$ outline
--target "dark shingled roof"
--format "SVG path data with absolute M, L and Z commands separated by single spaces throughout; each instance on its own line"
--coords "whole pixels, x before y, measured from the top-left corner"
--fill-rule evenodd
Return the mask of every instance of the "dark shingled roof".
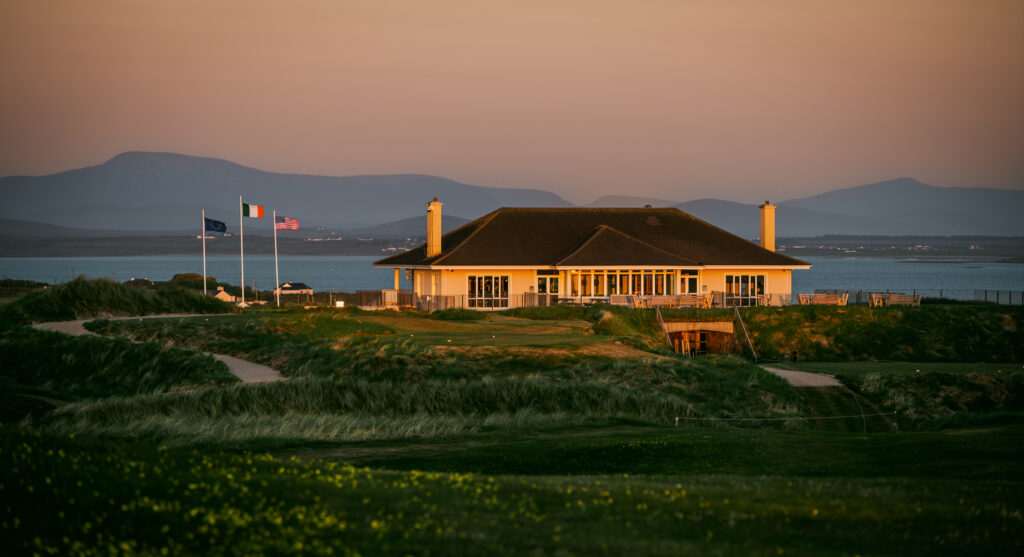
M 283 292 L 302 290 L 312 290 L 312 288 L 304 283 L 300 282 L 288 282 L 280 284 L 279 289 Z
M 431 258 L 426 257 L 425 244 L 411 250 L 374 262 L 379 266 L 561 266 L 565 267 L 635 265 L 662 266 L 747 265 L 780 266 L 808 265 L 802 261 L 770 251 L 674 208 L 501 208 L 444 235 L 441 254 Z

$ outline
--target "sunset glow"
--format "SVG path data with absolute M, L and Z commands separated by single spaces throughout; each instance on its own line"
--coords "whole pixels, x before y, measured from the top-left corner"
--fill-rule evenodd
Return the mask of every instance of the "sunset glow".
M 69 1 L 7 0 L 0 7 L 0 175 L 45 174 L 99 163 L 125 150 L 166 151 L 223 158 L 264 170 L 335 175 L 423 172 L 479 185 L 544 188 L 583 204 L 601 195 L 626 193 L 678 200 L 713 197 L 754 202 L 766 190 L 779 199 L 909 175 L 930 184 L 1019 188 L 1024 184 L 1024 3 L 1015 0 L 818 2 L 809 0 L 701 2 L 664 1 L 610 2 L 589 0 L 554 2 L 219 1 L 141 2 L 135 0 Z

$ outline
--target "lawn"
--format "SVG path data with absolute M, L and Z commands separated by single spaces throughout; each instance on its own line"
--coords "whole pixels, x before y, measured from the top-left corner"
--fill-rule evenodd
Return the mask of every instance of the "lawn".
M 488 315 L 371 313 L 355 310 L 259 310 L 172 320 L 94 321 L 88 328 L 109 337 L 68 337 L 28 329 L 26 321 L 65 313 L 61 300 L 75 295 L 74 313 L 223 310 L 180 290 L 122 291 L 122 287 L 78 281 L 66 289 L 52 288 L 0 307 L 0 381 L 5 425 L 0 425 L 0 530 L 6 554 L 279 555 L 533 554 L 538 555 L 1006 555 L 1024 552 L 1024 373 L 1019 364 L 957 364 L 952 356 L 970 354 L 931 344 L 959 331 L 959 324 L 929 336 L 916 329 L 964 312 L 963 322 L 983 325 L 991 338 L 980 344 L 986 357 L 1018 353 L 1019 312 L 977 308 L 875 313 L 798 308 L 752 315 L 762 345 L 806 319 L 811 333 L 788 340 L 838 361 L 862 352 L 875 361 L 890 353 L 926 354 L 937 363 L 781 362 L 773 365 L 838 375 L 847 388 L 798 389 L 738 356 L 685 358 L 668 353 L 652 312 L 612 308 L 538 308 Z M 222 365 L 200 351 L 231 354 L 282 369 L 289 381 L 244 386 L 227 377 Z M 894 338 L 871 340 L 874 326 L 900 332 Z
M 1023 489 L 1020 480 L 951 478 L 939 476 L 845 477 L 795 472 L 758 474 L 759 466 L 746 464 L 706 472 L 673 474 L 517 475 L 359 468 L 339 462 L 255 454 L 168 450 L 146 445 L 36 436 L 5 428 L 0 431 L 0 489 L 4 495 L 0 518 L 5 540 L 17 552 L 253 555 L 289 553 L 328 554 L 630 554 L 653 555 L 705 554 L 872 555 L 1011 554 L 1021 551 Z M 660 441 L 641 437 L 633 447 L 614 441 L 612 458 L 658 457 Z M 804 457 L 823 467 L 837 459 L 808 451 Z M 695 442 L 715 433 L 691 435 Z
M 304 460 L 325 460 L 392 469 L 522 475 L 680 475 L 703 474 L 804 477 L 974 479 L 1024 481 L 1024 470 L 1018 464 L 1024 460 L 1024 446 L 1017 442 L 1024 436 L 1024 426 L 1017 425 L 970 431 L 905 433 L 895 431 L 868 435 L 807 430 L 777 430 L 698 427 L 612 426 L 601 428 L 577 428 L 523 433 L 505 432 L 401 442 L 387 441 L 358 442 L 283 450 L 279 454 L 298 456 Z

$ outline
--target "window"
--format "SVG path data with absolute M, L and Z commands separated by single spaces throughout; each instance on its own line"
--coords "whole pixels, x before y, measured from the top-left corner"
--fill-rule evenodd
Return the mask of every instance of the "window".
M 764 275 L 726 275 L 725 306 L 754 306 L 758 305 L 758 297 L 764 295 Z
M 697 275 L 697 271 L 693 270 L 682 270 L 680 273 L 680 294 L 694 294 L 698 293 Z
M 538 276 L 537 281 L 538 281 L 537 290 L 537 294 L 559 294 L 559 277 L 555 276 Z
M 468 307 L 475 308 L 508 308 L 508 275 L 501 276 L 468 276 Z

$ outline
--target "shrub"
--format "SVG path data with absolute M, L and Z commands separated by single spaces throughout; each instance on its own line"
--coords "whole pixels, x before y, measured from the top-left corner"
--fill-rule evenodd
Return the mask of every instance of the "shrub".
M 483 312 L 460 308 L 454 308 L 445 310 L 438 310 L 428 313 L 427 317 L 431 319 L 457 321 L 472 321 L 481 320 L 486 317 Z
M 508 316 L 534 320 L 581 320 L 585 319 L 585 308 L 577 306 L 563 305 L 553 305 L 555 306 L 537 307 L 528 307 L 514 308 L 502 311 L 501 313 Z

